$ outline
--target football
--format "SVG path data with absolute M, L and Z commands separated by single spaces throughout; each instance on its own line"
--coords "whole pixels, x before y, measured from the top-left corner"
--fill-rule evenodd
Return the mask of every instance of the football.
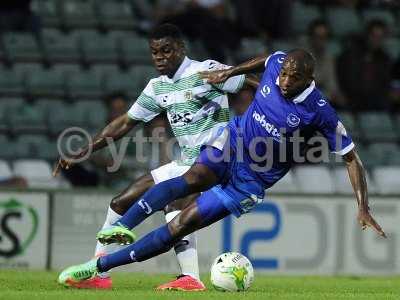
M 248 258 L 243 255 L 239 253 L 233 252 L 228 252 L 222 254 L 215 259 L 212 265 L 211 270 L 211 282 L 215 289 L 221 291 L 244 291 L 248 289 L 251 285 L 254 279 L 254 273 L 252 265 Z

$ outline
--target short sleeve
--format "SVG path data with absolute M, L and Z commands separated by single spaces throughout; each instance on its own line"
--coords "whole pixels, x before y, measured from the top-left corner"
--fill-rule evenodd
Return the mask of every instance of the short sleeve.
M 243 87 L 245 80 L 245 75 L 240 75 L 229 78 L 227 81 L 219 84 L 214 84 L 217 88 L 225 92 L 230 93 L 236 93 Z M 212 60 L 208 60 L 207 62 L 206 60 L 206 70 L 209 71 L 221 70 L 226 69 L 231 67 L 229 66 Z
M 346 130 L 343 124 L 338 117 L 335 111 L 328 102 L 321 98 L 317 103 L 317 113 L 316 117 L 315 124 L 319 132 L 327 139 L 329 148 L 331 152 L 341 155 L 344 155 L 351 151 L 354 147 L 354 144 L 350 136 Z
M 269 56 L 267 58 L 265 62 L 265 72 L 267 72 L 274 78 L 272 79 L 276 79 L 279 75 L 280 69 L 281 71 L 282 64 L 286 56 L 286 53 L 281 51 L 277 51 L 275 52 Z
M 136 101 L 131 107 L 128 111 L 128 116 L 133 119 L 148 122 L 160 114 L 163 110 L 162 108 L 157 102 L 152 91 L 151 82 L 149 83 L 139 96 Z

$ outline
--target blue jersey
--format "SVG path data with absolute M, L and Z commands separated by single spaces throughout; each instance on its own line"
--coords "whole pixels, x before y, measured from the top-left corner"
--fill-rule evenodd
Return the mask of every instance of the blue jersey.
M 284 98 L 278 85 L 279 73 L 286 55 L 284 52 L 275 52 L 266 60 L 264 73 L 254 99 L 244 115 L 235 118 L 229 123 L 231 148 L 235 151 L 240 151 L 239 147 L 244 147 L 243 159 L 250 168 L 253 174 L 262 184 L 264 188 L 268 188 L 285 175 L 293 164 L 296 150 L 294 140 L 298 138 L 306 140 L 318 132 L 326 138 L 329 148 L 333 152 L 343 155 L 350 151 L 354 146 L 353 142 L 340 121 L 335 111 L 331 106 L 324 95 L 316 88 L 314 80 L 303 92 L 292 99 Z M 237 143 L 241 140 L 240 145 Z

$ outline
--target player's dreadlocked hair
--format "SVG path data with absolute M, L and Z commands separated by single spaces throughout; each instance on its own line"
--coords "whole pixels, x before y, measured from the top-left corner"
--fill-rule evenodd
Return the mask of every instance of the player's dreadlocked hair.
M 172 24 L 168 23 L 158 25 L 154 28 L 153 28 L 148 37 L 150 39 L 160 39 L 168 37 L 173 39 L 177 41 L 183 41 L 183 37 L 182 33 L 178 27 Z

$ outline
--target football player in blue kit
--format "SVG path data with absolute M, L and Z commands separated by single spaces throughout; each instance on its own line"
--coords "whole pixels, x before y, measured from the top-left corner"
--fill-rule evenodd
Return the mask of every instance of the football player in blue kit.
M 151 232 L 135 243 L 119 251 L 64 270 L 59 277 L 59 283 L 64 284 L 69 281 L 79 281 L 121 265 L 143 261 L 167 251 L 184 236 L 218 221 L 231 214 L 238 217 L 247 212 L 264 199 L 264 191 L 276 183 L 288 172 L 295 162 L 297 141 L 301 140 L 306 141 L 317 132 L 321 133 L 328 143 L 330 151 L 342 156 L 348 171 L 349 177 L 354 190 L 358 206 L 358 220 L 363 230 L 370 226 L 381 236 L 386 237 L 384 232 L 370 213 L 365 172 L 352 140 L 329 103 L 316 86 L 313 77 L 315 61 L 311 54 L 304 50 L 296 49 L 287 53 L 277 52 L 267 57 L 259 57 L 227 70 L 206 73 L 202 76 L 211 83 L 222 82 L 235 75 L 265 70 L 253 101 L 245 113 L 232 119 L 227 127 L 213 143 L 203 148 L 196 162 L 184 175 L 159 183 L 146 192 L 140 201 L 133 205 L 119 221 L 110 228 L 104 229 L 97 234 L 110 243 L 120 241 L 124 236 L 128 240 L 131 229 L 175 199 L 197 192 L 204 192 L 195 201 L 167 224 Z

